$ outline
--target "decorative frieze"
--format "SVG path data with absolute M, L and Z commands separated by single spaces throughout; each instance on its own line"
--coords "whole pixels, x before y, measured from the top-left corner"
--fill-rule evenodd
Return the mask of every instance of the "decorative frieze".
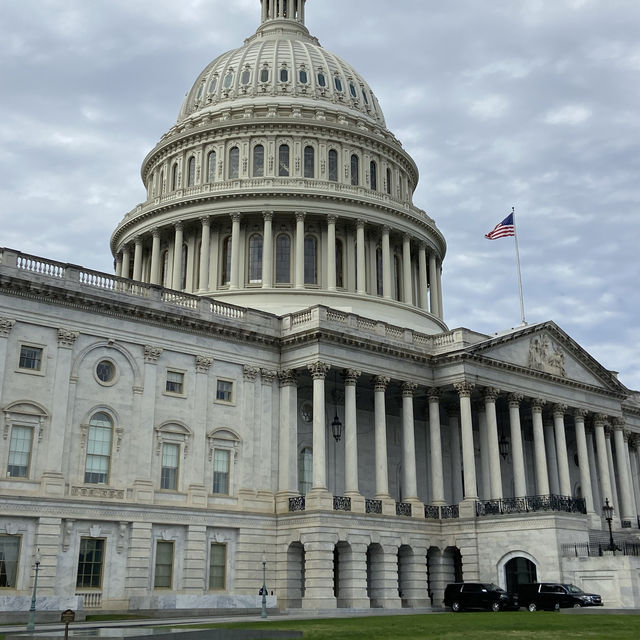
M 195 362 L 196 372 L 206 374 L 208 372 L 214 361 L 214 357 L 203 355 L 195 355 Z
M 57 338 L 59 347 L 65 347 L 69 348 L 73 346 L 79 336 L 79 332 L 69 329 L 63 328 L 59 328 Z
M 8 337 L 16 321 L 15 319 L 4 317 L 0 317 L 0 337 Z
M 125 491 L 120 489 L 114 489 L 102 487 L 95 487 L 73 486 L 71 488 L 71 495 L 75 497 L 85 497 L 96 498 L 111 499 L 124 500 L 125 496 Z M 96 536 L 92 537 L 99 537 L 100 533 L 98 532 Z

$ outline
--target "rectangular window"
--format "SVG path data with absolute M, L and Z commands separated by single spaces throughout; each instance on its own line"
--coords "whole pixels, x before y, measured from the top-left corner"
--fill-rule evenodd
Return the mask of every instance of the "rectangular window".
M 21 426 L 13 426 L 11 432 L 7 473 L 7 477 L 28 477 L 30 459 L 32 442 L 32 428 Z
M 85 474 L 85 483 L 100 484 L 108 484 L 109 475 L 112 430 L 110 425 L 104 425 L 92 424 L 89 428 Z
M 213 489 L 213 493 L 218 494 L 229 494 L 229 474 L 230 452 L 227 450 L 216 449 L 214 455 L 214 468 Z
M 22 345 L 20 351 L 19 368 L 39 371 L 41 370 L 43 349 L 36 347 Z
M 165 388 L 167 393 L 183 394 L 184 390 L 184 373 L 175 371 L 167 371 L 166 387 Z
M 209 584 L 209 590 L 224 590 L 226 587 L 226 562 L 227 548 L 226 544 L 216 543 L 212 543 L 210 550 L 210 561 Z
M 155 573 L 154 584 L 154 589 L 172 589 L 172 578 L 174 547 L 174 543 L 170 541 L 158 541 L 156 547 Z
M 82 538 L 81 537 L 76 586 L 83 589 L 93 588 L 97 589 L 101 588 L 104 559 L 104 549 L 105 543 L 104 539 Z
M 16 589 L 16 580 L 18 573 L 18 565 L 21 537 L 14 535 L 0 535 L 0 588 Z
M 177 490 L 179 452 L 180 444 L 164 443 L 162 447 L 161 489 L 173 490 Z
M 233 383 L 229 381 L 217 380 L 216 400 L 225 402 L 229 402 L 229 403 L 233 401 Z

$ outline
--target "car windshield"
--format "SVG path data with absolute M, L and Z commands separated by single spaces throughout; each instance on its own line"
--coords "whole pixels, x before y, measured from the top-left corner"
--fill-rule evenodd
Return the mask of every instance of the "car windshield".
M 580 588 L 572 584 L 569 584 L 565 585 L 566 588 L 569 593 L 578 594 L 584 593 Z
M 503 592 L 505 591 L 500 587 L 499 586 L 492 583 L 484 586 L 490 591 Z

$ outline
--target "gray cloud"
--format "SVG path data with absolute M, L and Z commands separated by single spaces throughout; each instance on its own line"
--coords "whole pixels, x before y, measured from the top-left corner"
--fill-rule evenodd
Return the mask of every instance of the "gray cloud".
M 528 321 L 553 319 L 607 367 L 619 369 L 623 383 L 640 389 L 638 270 L 637 246 L 640 235 L 640 44 L 640 5 L 634 0 L 546 0 L 436 1 L 406 0 L 389 5 L 382 0 L 308 0 L 307 24 L 325 47 L 343 57 L 367 78 L 383 106 L 388 124 L 417 162 L 422 176 L 414 201 L 436 219 L 449 244 L 444 274 L 447 324 L 492 333 L 520 323 L 512 239 L 486 241 L 485 234 L 516 205 Z M 0 219 L 4 245 L 101 270 L 111 270 L 108 237 L 120 218 L 145 197 L 138 171 L 144 155 L 175 121 L 182 98 L 202 68 L 216 56 L 239 45 L 255 30 L 259 20 L 259 1 L 188 0 L 178 3 L 168 0 L 4 0 L 0 32 Z

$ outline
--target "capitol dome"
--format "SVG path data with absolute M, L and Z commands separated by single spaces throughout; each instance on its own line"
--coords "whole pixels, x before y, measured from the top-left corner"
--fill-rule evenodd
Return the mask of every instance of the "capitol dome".
M 201 72 L 185 97 L 176 122 L 143 161 L 142 176 L 148 198 L 125 216 L 110 239 L 118 275 L 162 286 L 187 295 L 209 296 L 237 305 L 282 314 L 321 305 L 434 334 L 446 329 L 443 319 L 441 273 L 446 244 L 433 219 L 411 202 L 419 174 L 414 162 L 386 126 L 382 110 L 369 84 L 347 63 L 322 47 L 305 26 L 305 0 L 261 0 L 262 20 L 258 30 L 239 48 L 218 56 Z

